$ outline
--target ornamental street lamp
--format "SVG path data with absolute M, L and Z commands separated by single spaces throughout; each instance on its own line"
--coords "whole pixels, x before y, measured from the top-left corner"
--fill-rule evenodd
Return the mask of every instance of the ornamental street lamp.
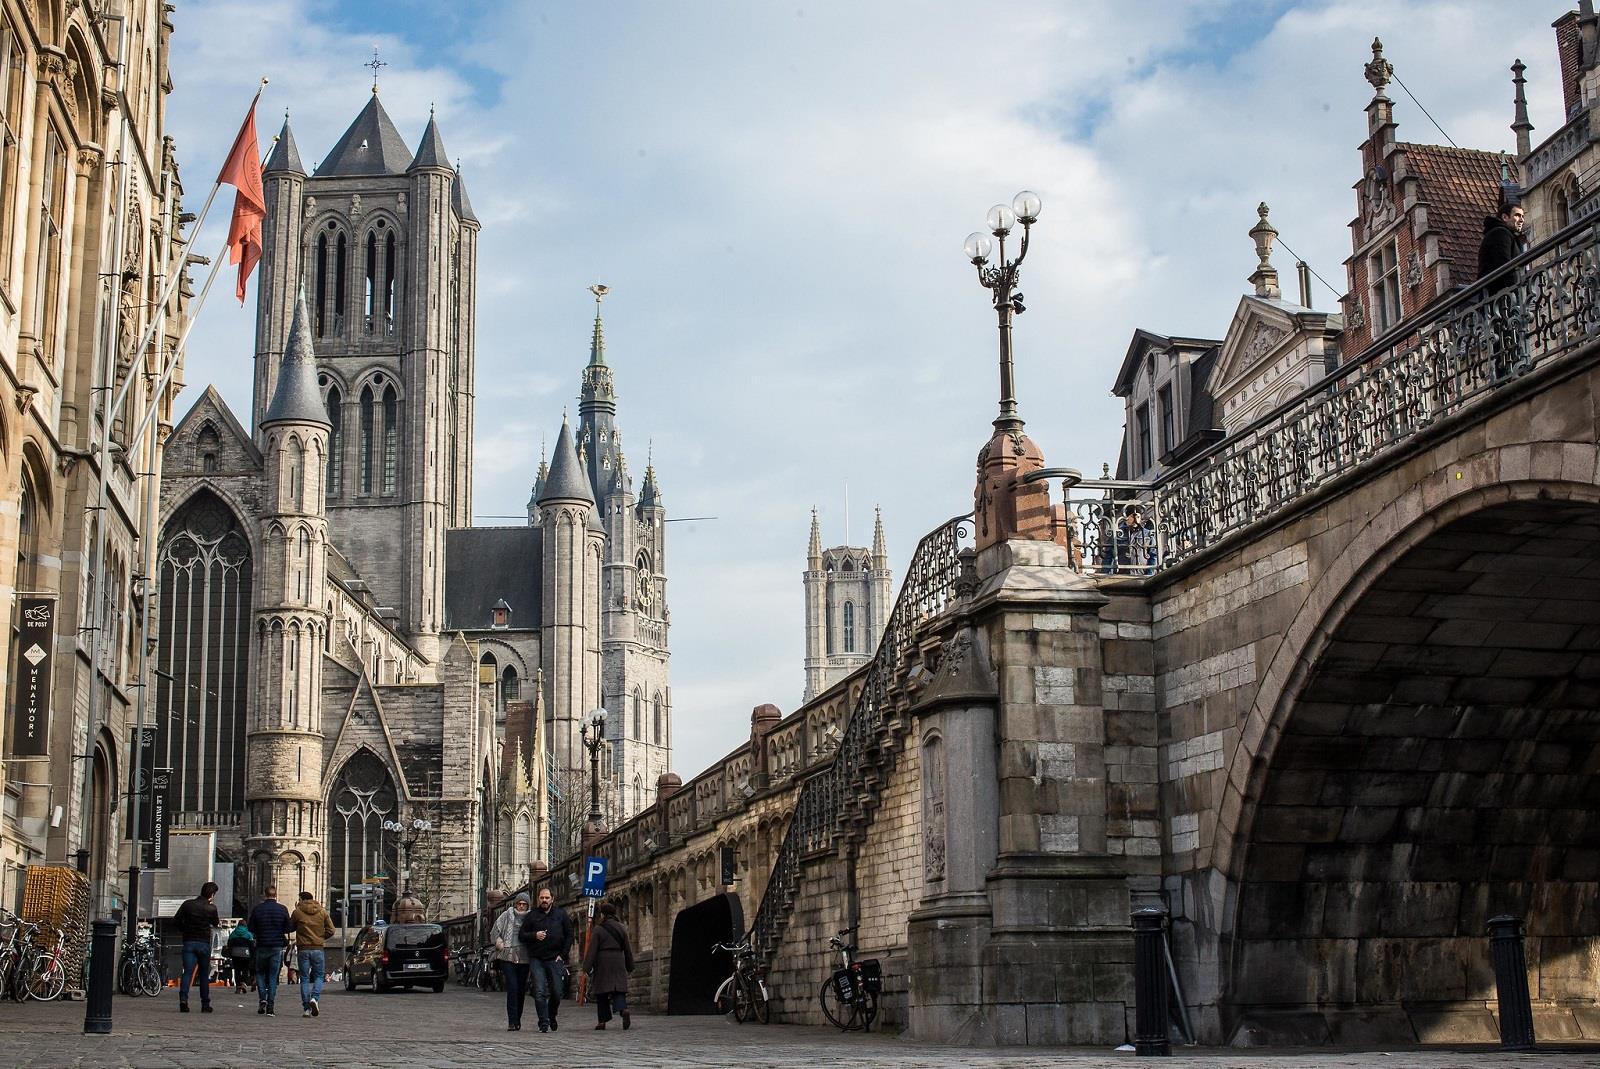
M 605 708 L 596 708 L 590 712 L 584 721 L 581 730 L 582 744 L 588 752 L 591 771 L 591 802 L 589 818 L 591 824 L 598 825 L 602 818 L 599 797 L 600 770 L 599 759 L 600 750 L 605 744 L 603 732 L 607 716 Z
M 1031 227 L 1041 212 L 1041 202 L 1038 194 L 1024 190 L 1015 196 L 1011 205 L 997 204 L 986 215 L 987 234 L 981 231 L 970 234 L 963 245 L 963 252 L 977 270 L 980 283 L 992 292 L 993 304 L 997 312 L 1000 348 L 1000 410 L 994 425 L 1001 433 L 1020 432 L 1023 426 L 1017 407 L 1014 382 L 1012 336 L 1012 318 L 1025 311 L 1022 293 L 1015 291 L 1020 266 L 1027 254 Z M 1006 240 L 1020 221 L 1023 230 L 1016 259 L 1007 259 Z M 990 235 L 998 241 L 998 260 L 991 266 L 988 259 L 996 246 Z

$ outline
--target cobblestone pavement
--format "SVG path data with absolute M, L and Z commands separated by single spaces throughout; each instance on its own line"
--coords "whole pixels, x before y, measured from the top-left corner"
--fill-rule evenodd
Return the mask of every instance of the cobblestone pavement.
M 505 1032 L 502 995 L 479 993 L 452 985 L 446 992 L 326 993 L 321 1018 L 301 1019 L 297 994 L 286 989 L 280 997 L 281 1017 L 258 1017 L 253 996 L 216 997 L 217 1013 L 179 1015 L 173 991 L 153 999 L 115 998 L 112 1036 L 82 1036 L 83 1002 L 0 1004 L 0 1066 L 102 1069 L 203 1069 L 246 1067 L 285 1069 L 477 1069 L 502 1065 L 559 1069 L 746 1067 L 753 1069 L 815 1069 L 822 1064 L 848 1062 L 870 1068 L 907 1069 L 1004 1066 L 1013 1069 L 1059 1066 L 1083 1069 L 1132 1064 L 1133 1056 L 1100 1050 L 982 1049 L 932 1047 L 881 1034 L 853 1035 L 812 1027 L 737 1025 L 722 1019 L 635 1015 L 632 1031 L 594 1032 L 592 1008 L 564 1005 L 558 1034 L 539 1035 L 530 1004 L 524 1032 Z M 1600 1046 L 1565 1047 L 1523 1056 L 1482 1049 L 1369 1052 L 1251 1052 L 1179 1049 L 1173 1058 L 1211 1069 L 1458 1069 L 1518 1065 L 1600 1069 Z

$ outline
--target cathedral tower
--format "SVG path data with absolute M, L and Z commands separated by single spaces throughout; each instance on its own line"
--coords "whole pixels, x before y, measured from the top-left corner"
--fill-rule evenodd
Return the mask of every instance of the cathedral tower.
M 425 658 L 437 660 L 443 615 L 444 531 L 471 523 L 471 463 L 474 396 L 474 309 L 478 222 L 432 116 L 414 153 L 408 149 L 374 89 L 365 107 L 311 176 L 304 169 L 287 122 L 263 174 L 269 216 L 264 227 L 263 284 L 258 304 L 254 418 L 258 445 L 265 442 L 264 418 L 289 336 L 289 295 L 303 288 L 330 428 L 326 469 L 327 521 L 336 543 Z
M 806 621 L 805 700 L 809 700 L 868 661 L 873 655 L 891 609 L 892 583 L 881 513 L 876 511 L 872 548 L 842 546 L 823 550 L 819 519 L 813 509 L 806 569 L 804 573 Z
M 322 604 L 328 528 L 324 506 L 324 480 L 331 423 L 320 392 L 307 303 L 302 293 L 295 299 L 285 352 L 275 369 L 273 395 L 258 421 L 263 457 L 261 516 L 262 565 L 256 569 L 254 694 L 247 737 L 245 844 L 248 857 L 248 898 L 257 900 L 267 884 L 277 883 L 280 899 L 292 902 L 300 889 L 321 892 L 323 738 L 320 721 L 321 676 L 328 618 Z

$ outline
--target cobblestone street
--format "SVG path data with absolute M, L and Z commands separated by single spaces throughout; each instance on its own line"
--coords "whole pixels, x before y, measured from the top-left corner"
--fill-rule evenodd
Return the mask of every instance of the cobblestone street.
M 849 1035 L 817 1028 L 739 1025 L 717 1018 L 636 1016 L 632 1031 L 594 1032 L 592 1008 L 565 1006 L 560 1033 L 541 1036 L 533 1025 L 532 1007 L 523 1033 L 504 1032 L 501 996 L 451 987 L 444 993 L 351 994 L 329 990 L 319 1019 L 301 1019 L 296 993 L 284 991 L 281 1016 L 270 1019 L 256 1015 L 254 998 L 217 997 L 217 1013 L 180 1016 L 171 990 L 154 999 L 115 999 L 115 1033 L 108 1037 L 82 1036 L 83 1002 L 0 1006 L 0 1065 L 8 1067 L 80 1067 L 92 1069 L 211 1069 L 215 1067 L 270 1067 L 274 1069 L 475 1069 L 492 1066 L 609 1067 L 750 1067 L 754 1069 L 804 1069 L 844 1061 L 871 1067 L 1005 1066 L 1020 1069 L 1046 1066 L 1097 1067 L 1132 1064 L 1132 1055 L 1092 1050 L 1007 1050 L 931 1047 L 884 1035 Z M 1239 1067 L 1354 1069 L 1379 1066 L 1454 1069 L 1533 1064 L 1570 1069 L 1600 1069 L 1600 1046 L 1565 1047 L 1524 1056 L 1484 1049 L 1371 1052 L 1252 1052 L 1179 1049 L 1174 1058 L 1216 1069 Z

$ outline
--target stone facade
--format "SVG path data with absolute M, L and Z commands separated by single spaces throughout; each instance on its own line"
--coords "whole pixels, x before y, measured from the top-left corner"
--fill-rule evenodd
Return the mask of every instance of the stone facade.
M 139 707 L 137 626 L 153 558 L 148 510 L 182 373 L 152 389 L 173 352 L 186 298 L 180 286 L 162 303 L 164 286 L 180 268 L 182 189 L 173 145 L 165 131 L 171 13 L 154 0 L 133 0 L 115 21 L 100 20 L 89 5 L 52 2 L 0 4 L 0 608 L 9 624 L 0 640 L 0 693 L 7 699 L 0 843 L 0 903 L 20 909 L 24 865 L 86 860 L 97 910 L 121 908 L 119 869 L 128 865 L 123 787 L 130 769 L 129 737 Z M 12 710 L 19 594 L 55 600 L 51 707 L 42 747 L 18 748 Z M 109 427 L 111 440 L 128 451 L 105 471 L 107 507 L 101 511 L 99 453 Z M 109 414 L 114 389 L 131 382 L 120 409 Z
M 819 518 L 813 509 L 807 567 L 804 574 L 806 646 L 804 701 L 813 698 L 866 663 L 873 653 L 873 644 L 887 618 L 893 591 L 881 514 L 875 511 L 873 548 L 839 546 L 823 550 Z

